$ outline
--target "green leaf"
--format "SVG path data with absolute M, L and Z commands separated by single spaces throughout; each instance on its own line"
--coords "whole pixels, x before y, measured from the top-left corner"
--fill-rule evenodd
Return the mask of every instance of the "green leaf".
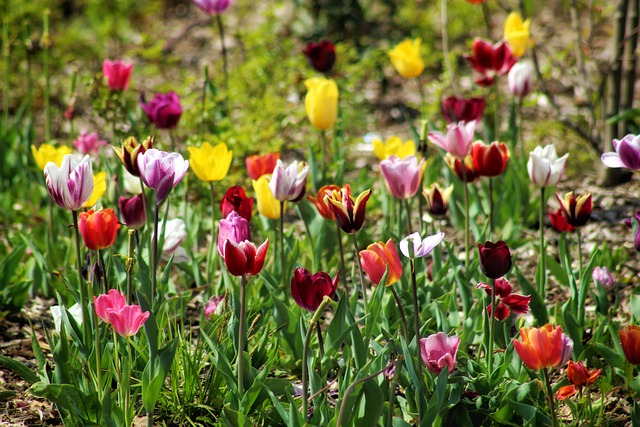
M 382 391 L 378 385 L 372 380 L 364 382 L 363 389 L 365 400 L 364 414 L 359 418 L 355 420 L 355 425 L 365 427 L 376 426 L 384 408 L 385 399 Z
M 30 384 L 36 383 L 38 381 L 38 377 L 29 367 L 22 363 L 3 355 L 0 355 L 0 364 L 4 366 L 12 371 Z
M 548 323 L 548 315 L 546 305 L 544 301 L 540 296 L 532 284 L 526 278 L 518 267 L 514 265 L 513 272 L 515 273 L 518 283 L 523 291 L 524 294 L 529 294 L 531 297 L 530 304 L 531 312 L 539 325 L 544 325 Z

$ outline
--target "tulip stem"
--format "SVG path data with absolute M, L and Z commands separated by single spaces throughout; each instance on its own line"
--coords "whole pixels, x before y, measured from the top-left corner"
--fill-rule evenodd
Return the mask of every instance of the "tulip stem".
M 545 299 L 546 285 L 546 253 L 544 235 L 544 218 L 546 201 L 545 198 L 545 187 L 542 187 L 541 190 L 540 204 L 539 219 L 539 242 L 540 262 L 540 266 L 542 271 L 541 278 L 540 282 L 538 286 L 538 294 L 543 301 Z
M 320 320 L 319 319 L 316 323 L 316 330 L 320 355 L 320 358 L 321 362 L 324 357 L 324 343 L 322 335 L 321 324 Z
M 389 387 L 389 408 L 386 427 L 392 427 L 393 423 L 394 411 L 394 403 L 397 385 L 399 381 L 402 368 L 402 365 L 404 358 L 402 355 L 398 355 L 396 362 L 394 373 Z
M 238 344 L 237 374 L 238 382 L 238 395 L 242 397 L 244 393 L 244 382 L 243 378 L 244 374 L 244 355 L 243 357 L 246 325 L 245 317 L 246 315 L 246 280 L 245 276 L 241 276 L 240 283 L 240 310 L 239 321 Z
M 327 163 L 326 156 L 326 151 L 328 143 L 328 138 L 325 130 L 321 130 L 321 135 L 322 143 L 320 149 L 321 156 L 320 158 L 322 166 L 321 171 L 322 171 L 321 176 L 321 184 L 325 185 L 326 179 L 326 167 Z
M 312 263 L 314 271 L 316 270 L 317 266 L 316 267 L 317 261 L 317 256 L 315 252 L 315 246 L 307 218 L 303 214 L 302 210 L 299 203 L 296 204 L 296 209 L 299 215 L 303 222 L 304 227 L 309 240 L 309 242 L 313 256 L 312 257 Z
M 441 27 L 442 49 L 443 53 L 445 66 L 450 77 L 451 82 L 450 83 L 453 88 L 455 93 L 458 98 L 459 92 L 455 84 L 455 77 L 454 72 L 449 55 L 448 37 L 447 30 L 447 23 L 448 19 L 447 14 L 447 0 L 441 0 Z
M 221 15 L 219 12 L 216 16 L 216 21 L 221 42 L 221 51 L 223 62 L 224 85 L 225 91 L 225 107 L 227 107 L 228 91 L 228 67 L 227 50 L 225 42 L 224 28 Z
M 140 179 L 139 177 L 142 198 L 144 211 L 145 217 L 145 224 L 144 224 L 146 227 L 147 219 L 148 217 L 149 219 L 149 212 L 148 201 L 145 193 L 144 184 L 141 177 Z
M 320 326 L 320 318 L 326 308 L 331 303 L 331 298 L 325 296 L 315 312 L 312 318 L 309 322 L 304 344 L 303 348 L 302 365 L 302 411 L 301 413 L 306 422 L 308 419 L 308 405 L 309 395 L 308 386 L 309 382 L 308 367 L 308 358 L 311 341 L 311 337 L 313 336 L 313 331 L 316 326 L 318 327 L 319 340 L 319 344 L 322 354 L 323 354 Z
M 411 234 L 412 233 L 411 216 L 411 212 L 408 199 L 405 199 L 404 202 L 406 212 L 407 230 L 407 235 Z
M 400 312 L 403 329 L 403 334 L 406 342 L 407 340 L 408 342 L 408 330 L 405 311 L 402 302 L 393 285 L 389 286 L 391 290 L 393 296 L 398 307 L 399 312 Z
M 213 180 L 209 182 L 210 189 L 211 209 L 212 229 L 211 231 L 212 235 L 212 239 L 211 244 L 209 247 L 207 263 L 207 275 L 208 283 L 212 285 L 213 281 L 215 272 L 215 265 L 213 261 L 214 253 L 216 247 L 217 249 L 217 244 L 216 225 L 215 214 L 216 210 L 215 193 L 214 185 Z
M 342 282 L 345 289 L 344 289 L 347 294 L 346 281 L 346 272 L 344 254 L 344 250 L 342 240 L 342 232 L 340 226 L 338 222 L 334 220 L 336 225 L 337 233 L 337 238 L 339 247 L 340 255 L 340 279 Z
M 465 250 L 465 270 L 468 270 L 469 266 L 470 258 L 470 253 L 469 230 L 469 201 L 467 184 L 466 170 L 466 166 L 463 160 L 461 169 L 463 177 L 463 192 L 464 198 L 465 220 L 464 230 Z
M 151 277 L 152 281 L 151 294 L 151 299 L 150 304 L 153 308 L 155 304 L 156 289 L 157 281 L 158 247 L 158 238 L 159 210 L 160 206 L 156 202 L 154 213 L 154 230 L 152 240 L 152 266 Z
M 519 147 L 520 155 L 520 161 L 524 158 L 525 153 L 524 152 L 524 133 L 522 128 L 523 120 L 522 109 L 523 111 L 523 98 L 520 98 L 518 102 L 517 115 L 518 125 L 516 129 L 516 142 Z
M 52 253 L 54 246 L 53 244 L 54 240 L 54 221 L 53 214 L 54 216 L 53 205 L 53 199 L 50 197 L 48 197 L 49 205 L 49 242 L 48 249 L 47 247 L 49 253 L 50 259 L 53 259 L 53 253 Z
M 420 313 L 416 279 L 415 260 L 412 256 L 410 260 L 411 271 L 412 289 L 414 308 L 414 318 L 415 340 L 416 343 L 418 372 L 419 383 L 415 385 L 416 391 L 416 399 L 419 413 L 418 416 L 418 421 L 416 425 L 421 425 L 421 421 L 423 417 L 422 396 L 422 369 L 420 345 Z
M 384 368 L 366 377 L 360 379 L 352 383 L 346 390 L 341 402 L 340 407 L 338 419 L 335 427 L 341 427 L 343 420 L 346 408 L 346 403 L 349 396 L 357 386 L 363 383 L 376 377 L 382 373 L 389 368 L 392 362 L 389 362 Z M 415 425 L 419 425 L 419 423 Z
M 364 285 L 364 276 L 362 267 L 360 259 L 358 245 L 356 235 L 354 232 L 352 236 L 354 246 L 356 263 L 359 271 L 360 286 L 362 293 L 363 298 L 364 310 L 365 316 L 368 311 L 368 304 L 366 292 Z
M 45 77 L 45 84 L 43 93 L 45 108 L 45 139 L 47 142 L 51 141 L 51 117 L 50 94 L 50 84 L 49 61 L 49 48 L 51 43 L 50 36 L 50 23 L 49 19 L 50 13 L 49 9 L 45 9 L 43 16 L 43 31 L 41 43 L 43 47 L 43 73 Z
M 137 232 L 135 229 L 129 229 L 129 240 L 128 257 L 126 261 L 127 281 L 127 288 L 126 292 L 127 298 L 131 300 L 134 298 L 133 291 L 133 281 L 134 279 L 133 268 L 135 264 L 135 243 Z
M 101 273 L 102 274 L 103 290 L 105 294 L 108 293 L 109 288 L 107 282 L 107 275 L 106 268 L 104 262 L 102 250 L 98 250 L 97 253 L 98 261 Z
M 493 84 L 494 98 L 495 107 L 494 108 L 494 140 L 497 141 L 499 140 L 499 119 L 500 101 L 499 90 L 497 82 L 498 78 L 496 76 Z
M 543 372 L 547 394 L 547 399 L 552 419 L 552 427 L 557 427 L 559 426 L 555 409 L 554 399 L 550 381 L 548 373 L 546 368 L 541 369 Z
M 493 178 L 489 177 L 489 205 L 490 209 L 489 216 L 490 234 L 491 238 L 493 238 L 494 228 L 494 213 L 493 192 Z
M 426 105 L 426 98 L 423 86 L 421 80 L 420 76 L 418 76 L 415 80 L 418 87 L 419 95 L 420 95 L 421 105 L 420 110 L 422 119 L 425 119 L 426 115 L 425 113 Z
M 495 280 L 491 278 L 491 309 L 488 313 L 489 319 L 489 339 L 487 353 L 487 365 L 488 369 L 487 376 L 490 382 L 492 377 L 493 367 L 493 359 L 494 337 L 495 323 L 496 303 L 496 299 Z
M 75 243 L 77 267 L 80 291 L 84 337 L 85 343 L 88 343 L 91 337 L 91 328 L 88 309 L 89 297 L 87 291 L 87 286 L 82 275 L 82 267 L 80 245 L 80 236 L 78 222 L 78 211 L 72 211 L 75 235 Z
M 577 242 L 578 250 L 578 263 L 579 267 L 578 274 L 579 281 L 578 279 L 579 286 L 577 294 L 578 302 L 578 320 L 580 323 L 580 325 L 584 327 L 585 307 L 584 308 L 585 302 L 581 295 L 582 295 L 581 288 L 584 286 L 582 274 L 583 270 L 582 258 L 581 235 L 580 231 L 578 227 L 576 227 Z
M 284 240 L 284 206 L 285 202 L 280 200 L 280 237 L 279 235 L 280 241 L 280 253 L 281 273 L 281 277 L 284 278 L 285 272 L 285 263 Z
M 95 340 L 95 345 L 96 367 L 96 377 L 97 381 L 96 390 L 98 398 L 98 402 L 102 405 L 102 392 L 101 369 L 101 360 L 100 337 L 100 325 L 98 321 L 98 317 L 94 309 L 92 313 L 95 331 L 94 330 Z

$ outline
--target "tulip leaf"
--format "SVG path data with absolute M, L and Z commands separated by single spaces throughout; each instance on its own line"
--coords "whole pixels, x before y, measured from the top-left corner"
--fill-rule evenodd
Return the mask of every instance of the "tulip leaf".
M 531 283 L 524 275 L 518 267 L 514 265 L 513 271 L 516 276 L 519 285 L 525 295 L 531 295 L 530 306 L 531 311 L 539 326 L 540 325 L 544 325 L 549 322 L 548 314 L 545 302 L 540 296 L 535 288 Z
M 38 376 L 28 367 L 24 364 L 18 361 L 3 355 L 0 355 L 0 365 L 2 365 L 9 369 L 22 378 L 30 384 L 36 383 L 38 380 Z
M 555 277 L 561 285 L 568 288 L 570 285 L 569 278 L 566 271 L 563 268 L 554 258 L 547 255 L 545 258 L 547 267 L 551 275 Z
M 582 341 L 583 335 L 583 330 L 575 316 L 571 308 L 570 302 L 566 302 L 562 308 L 562 316 L 564 329 L 567 334 L 573 341 L 573 353 L 575 356 L 576 360 L 580 360 L 580 356 L 583 349 Z
M 440 413 L 445 398 L 449 374 L 448 369 L 444 368 L 439 374 L 435 382 L 435 390 L 429 401 L 427 409 L 421 424 L 423 426 L 432 426 Z
M 364 408 L 364 412 L 362 416 L 355 420 L 354 426 L 368 427 L 377 425 L 379 419 L 383 412 L 385 400 L 384 395 L 379 385 L 372 380 L 368 380 L 362 384 L 365 399 Z
M 380 285 L 377 285 L 369 302 L 369 312 L 366 321 L 364 336 L 365 336 L 367 340 L 372 336 L 377 335 L 374 330 L 379 330 L 380 325 L 378 321 L 382 306 L 382 302 L 384 297 L 384 292 L 386 280 L 388 275 L 388 267 L 380 281 Z
M 534 406 L 518 402 L 508 398 L 506 399 L 513 408 L 525 421 L 530 422 L 534 420 L 536 416 L 537 412 L 537 408 Z
M 640 295 L 636 294 L 632 294 L 630 298 L 630 310 L 636 320 L 640 320 Z
M 594 343 L 590 345 L 595 351 L 603 357 L 607 364 L 611 366 L 619 369 L 623 369 L 625 362 L 625 358 L 608 346 L 602 343 Z

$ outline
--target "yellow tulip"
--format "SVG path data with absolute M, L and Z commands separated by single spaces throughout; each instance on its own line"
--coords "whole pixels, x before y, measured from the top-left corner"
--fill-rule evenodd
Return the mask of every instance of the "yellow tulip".
M 105 193 L 107 187 L 106 183 L 107 173 L 103 171 L 104 172 L 99 172 L 93 176 L 94 180 L 94 189 L 91 196 L 83 206 L 84 207 L 91 207 L 95 205 Z
M 524 55 L 525 52 L 530 43 L 530 20 L 528 19 L 524 21 L 518 12 L 511 12 L 506 19 L 504 29 L 504 37 L 510 45 L 513 55 L 518 58 Z
M 313 126 L 320 130 L 325 130 L 331 128 L 337 120 L 339 91 L 337 85 L 334 80 L 323 78 L 311 78 L 304 82 L 307 89 L 307 94 L 305 98 L 305 107 L 307 115 Z
M 66 146 L 62 146 L 57 148 L 50 144 L 40 144 L 40 146 L 37 150 L 34 145 L 31 145 L 32 153 L 38 167 L 43 170 L 48 162 L 54 162 L 58 168 L 60 167 L 64 156 L 72 153 L 72 149 Z
M 373 148 L 376 155 L 380 160 L 384 160 L 392 155 L 402 158 L 416 154 L 416 148 L 413 140 L 408 140 L 403 142 L 401 138 L 397 136 L 389 137 L 385 143 L 378 139 L 373 139 Z
M 200 148 L 194 147 L 187 147 L 190 155 L 189 165 L 199 179 L 205 181 L 220 181 L 227 175 L 232 159 L 232 151 L 230 151 L 225 143 L 220 143 L 214 147 L 206 141 Z
M 421 38 L 417 38 L 414 40 L 406 39 L 388 52 L 390 58 L 393 65 L 402 77 L 407 78 L 411 78 L 418 77 L 423 72 L 425 65 L 421 57 L 420 52 Z
M 276 219 L 280 218 L 280 202 L 273 195 L 269 187 L 269 183 L 270 175 L 263 175 L 257 180 L 252 180 L 253 187 L 256 194 L 257 202 L 257 208 L 259 213 L 264 216 L 271 219 Z

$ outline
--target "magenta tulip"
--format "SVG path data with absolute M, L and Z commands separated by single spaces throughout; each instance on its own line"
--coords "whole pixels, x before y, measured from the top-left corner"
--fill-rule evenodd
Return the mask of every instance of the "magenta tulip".
M 232 0 L 193 0 L 193 3 L 200 9 L 204 12 L 210 15 L 216 15 L 222 13 L 229 8 L 232 4 Z
M 629 134 L 620 140 L 615 139 L 612 141 L 615 152 L 609 152 L 602 154 L 601 161 L 607 166 L 611 168 L 625 168 L 634 171 L 640 171 L 640 135 L 635 135 Z
M 174 92 L 169 92 L 166 94 L 156 94 L 155 96 L 150 102 L 146 103 L 143 93 L 140 96 L 140 104 L 148 118 L 158 129 L 171 129 L 175 128 L 180 119 L 182 113 L 182 109 L 178 95 Z
M 245 241 L 251 241 L 251 233 L 249 223 L 247 220 L 234 211 L 232 211 L 226 218 L 219 221 L 219 226 L 217 246 L 220 254 L 224 259 L 225 255 L 225 242 L 229 240 L 235 243 L 239 243 Z
M 100 148 L 108 144 L 108 142 L 104 140 L 100 140 L 98 136 L 97 132 L 88 133 L 83 130 L 73 142 L 73 144 L 79 152 L 85 155 L 89 154 L 94 156 L 98 155 Z
M 438 332 L 420 340 L 420 351 L 422 359 L 428 369 L 438 375 L 446 367 L 451 374 L 455 369 L 457 364 L 456 356 L 460 340 L 456 335 L 449 337 L 443 332 Z
M 137 305 L 126 305 L 119 310 L 108 310 L 107 314 L 109 322 L 118 334 L 126 338 L 130 337 L 136 334 L 140 328 L 150 316 L 150 311 L 142 312 L 141 307 Z
M 103 63 L 103 74 L 107 81 L 108 88 L 112 91 L 126 91 L 129 85 L 133 64 L 127 64 L 119 60 L 111 61 L 106 59 Z
M 106 323 L 110 323 L 108 316 L 108 311 L 120 311 L 126 304 L 126 298 L 124 294 L 115 289 L 111 289 L 107 294 L 103 294 L 97 297 L 94 296 L 94 306 L 96 314 L 100 319 Z

